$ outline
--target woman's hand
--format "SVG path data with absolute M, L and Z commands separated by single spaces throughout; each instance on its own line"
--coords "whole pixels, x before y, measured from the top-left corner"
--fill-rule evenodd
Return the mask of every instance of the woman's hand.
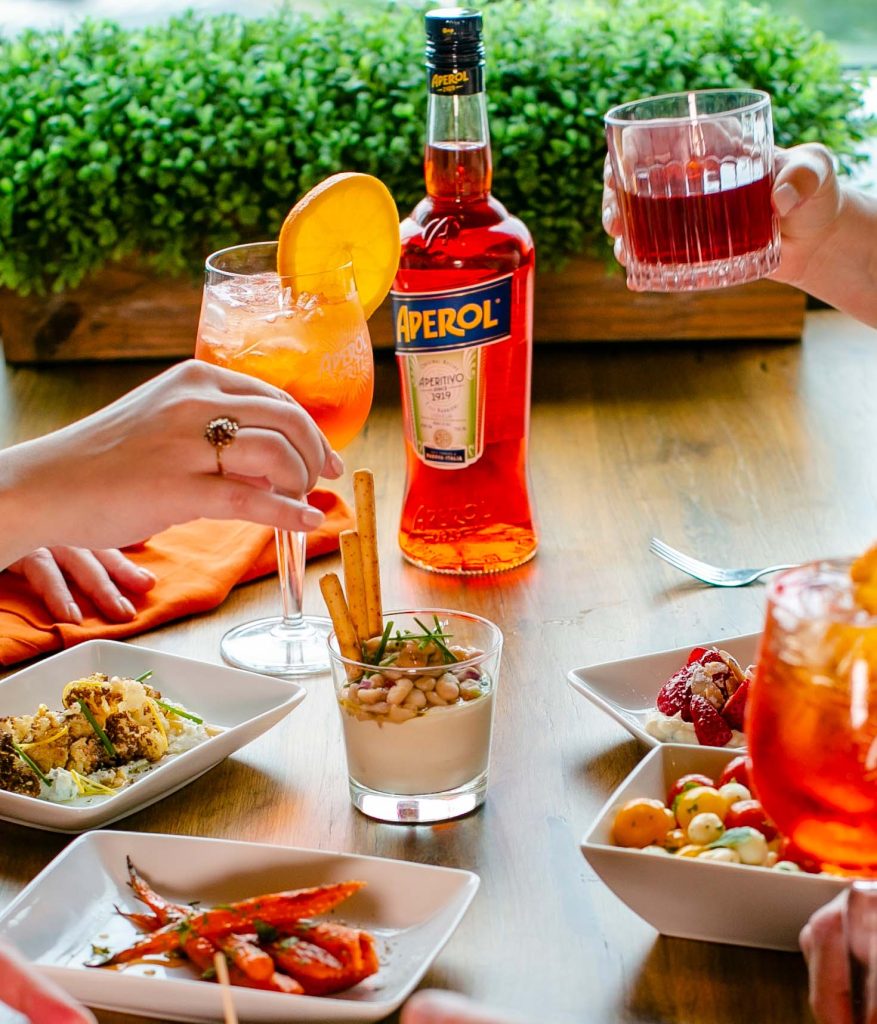
M 841 187 L 831 153 L 821 144 L 808 143 L 775 152 L 775 179 L 772 194 L 773 206 L 780 220 L 781 242 L 780 266 L 770 277 L 795 286 L 873 326 L 877 326 L 877 198 L 848 186 Z M 607 156 L 604 168 L 602 219 L 604 229 L 613 239 L 616 258 L 623 264 L 626 260 L 619 203 L 611 164 Z
M 842 195 L 831 154 L 823 145 L 806 144 L 786 150 L 777 149 L 775 153 L 775 179 L 772 195 L 773 206 L 780 219 L 781 239 L 781 263 L 773 278 L 796 285 L 804 280 L 809 262 L 830 237 L 841 211 Z M 608 155 L 604 164 L 604 181 L 602 215 L 604 229 L 613 239 L 616 258 L 624 265 L 626 258 L 622 236 L 622 224 L 613 170 Z
M 50 614 L 56 622 L 82 623 L 83 618 L 81 610 L 71 590 L 71 586 L 75 587 L 91 600 L 102 615 L 111 622 L 127 622 L 136 615 L 135 607 L 126 595 L 139 596 L 154 587 L 156 580 L 152 573 L 136 565 L 116 549 L 97 550 L 60 546 L 52 548 L 40 548 L 9 566 L 9 571 L 25 578 L 33 591 L 43 600 Z
M 0 1007 L 4 1004 L 20 1013 L 33 1024 L 96 1024 L 94 1016 L 48 979 L 44 978 L 13 949 L 8 946 L 0 946 Z
M 306 496 L 319 477 L 338 478 L 344 466 L 310 416 L 284 392 L 255 378 L 200 362 L 189 361 L 173 367 L 102 410 L 59 431 L 0 453 L 0 520 L 5 525 L 0 541 L 0 566 L 7 566 L 40 547 L 74 546 L 99 551 L 140 541 L 170 525 L 198 518 L 243 519 L 292 531 L 313 529 L 323 521 L 323 513 L 307 504 Z M 223 473 L 218 472 L 216 449 L 204 438 L 206 424 L 217 417 L 231 417 L 241 425 L 233 441 L 221 451 Z
M 810 1004 L 818 1024 L 853 1024 L 851 993 L 850 950 L 866 972 L 870 962 L 872 971 L 877 970 L 877 891 L 853 885 L 814 913 L 802 930 L 799 941 L 808 967 Z
M 777 149 L 775 157 L 775 180 L 772 195 L 773 207 L 780 218 L 781 238 L 781 265 L 772 276 L 777 280 L 804 287 L 812 261 L 822 261 L 826 247 L 830 246 L 842 209 L 843 196 L 830 152 L 820 144 L 805 144 L 786 150 Z

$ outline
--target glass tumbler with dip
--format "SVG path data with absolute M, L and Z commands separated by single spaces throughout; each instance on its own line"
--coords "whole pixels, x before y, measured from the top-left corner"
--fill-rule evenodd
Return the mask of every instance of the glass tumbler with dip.
M 328 645 L 345 746 L 351 799 L 355 807 L 370 817 L 387 822 L 417 824 L 447 820 L 469 813 L 483 803 L 486 793 L 495 699 L 503 637 L 498 627 L 482 617 L 462 612 L 438 609 L 386 612 L 384 634 L 365 642 L 362 662 L 342 656 L 335 633 L 330 635 Z

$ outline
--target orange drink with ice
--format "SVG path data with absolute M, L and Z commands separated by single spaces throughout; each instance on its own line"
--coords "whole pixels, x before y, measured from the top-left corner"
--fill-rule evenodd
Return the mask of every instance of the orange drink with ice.
M 278 241 L 233 247 L 214 254 L 207 260 L 207 278 L 195 354 L 197 358 L 258 377 L 285 390 L 309 412 L 335 448 L 342 448 L 357 435 L 369 412 L 373 390 L 372 354 L 366 321 L 388 292 L 399 258 L 399 227 L 395 204 L 383 183 L 366 174 L 344 173 L 331 176 L 308 193 L 292 208 L 282 227 Z
M 399 215 L 390 193 L 378 179 L 358 172 L 332 175 L 309 192 L 290 210 L 277 240 L 229 247 L 208 257 L 195 354 L 199 359 L 259 378 L 288 392 L 313 418 L 334 449 L 345 447 L 362 428 L 371 406 L 374 374 L 367 319 L 388 293 L 398 265 L 400 250 Z M 304 618 L 301 612 L 302 580 L 305 557 L 305 535 L 277 532 L 277 549 L 283 607 L 281 616 L 259 619 L 234 628 L 223 637 L 220 649 L 225 660 L 239 667 L 284 677 L 309 675 L 328 668 L 325 621 Z
M 759 799 L 780 830 L 812 858 L 852 874 L 877 876 L 877 610 L 869 577 L 873 555 L 850 566 L 850 562 L 826 561 L 791 569 L 776 580 L 770 590 L 765 627 L 748 704 L 746 728 L 752 764 L 751 778 Z
M 368 416 L 373 394 L 373 369 L 372 352 L 364 314 L 355 286 L 350 263 L 329 272 L 297 276 L 298 289 L 284 283 L 275 270 L 257 273 L 244 279 L 230 275 L 225 280 L 220 272 L 206 288 L 195 352 L 196 358 L 254 376 L 284 390 L 309 412 L 335 449 L 342 448 L 356 436 Z M 235 262 L 232 249 L 210 257 L 221 266 Z M 266 263 L 276 261 L 276 245 L 267 242 Z

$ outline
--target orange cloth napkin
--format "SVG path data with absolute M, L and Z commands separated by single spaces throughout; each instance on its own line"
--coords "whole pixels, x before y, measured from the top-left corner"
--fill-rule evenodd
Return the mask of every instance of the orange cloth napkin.
M 22 576 L 0 573 L 0 665 L 5 666 L 97 638 L 121 639 L 145 632 L 169 621 L 217 607 L 235 585 L 276 571 L 276 552 L 273 529 L 244 522 L 202 519 L 170 528 L 125 551 L 130 560 L 151 571 L 157 578 L 156 586 L 142 597 L 131 597 L 138 611 L 134 619 L 123 623 L 110 623 L 98 616 L 88 599 L 76 594 L 85 619 L 81 625 L 53 623 L 41 599 L 33 593 Z M 340 531 L 355 527 L 349 507 L 333 492 L 317 490 L 309 494 L 309 501 L 327 515 L 322 526 L 307 535 L 307 558 L 338 550 Z

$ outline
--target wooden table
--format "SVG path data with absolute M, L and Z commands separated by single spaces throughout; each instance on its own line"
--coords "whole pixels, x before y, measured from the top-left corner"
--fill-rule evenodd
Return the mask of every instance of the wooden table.
M 428 575 L 401 562 L 394 534 L 402 487 L 401 421 L 394 363 L 384 354 L 379 360 L 376 404 L 366 430 L 345 455 L 349 468 L 369 464 L 377 473 L 386 606 L 435 603 L 479 612 L 503 625 L 506 641 L 487 804 L 467 819 L 433 828 L 379 825 L 354 812 L 348 802 L 340 729 L 327 676 L 311 680 L 308 699 L 287 720 L 187 788 L 120 824 L 127 829 L 233 838 L 403 858 L 476 870 L 483 882 L 471 910 L 425 980 L 525 1014 L 536 1024 L 634 1021 L 727 1022 L 807 1019 L 804 962 L 792 955 L 661 938 L 620 903 L 581 859 L 577 842 L 604 800 L 644 753 L 622 728 L 570 690 L 564 677 L 572 667 L 749 631 L 760 626 L 764 587 L 725 591 L 700 587 L 648 554 L 652 534 L 716 562 L 758 564 L 861 550 L 877 533 L 877 334 L 833 312 L 810 313 L 803 345 L 734 344 L 539 348 L 535 360 L 531 468 L 541 519 L 542 546 L 534 562 L 504 577 L 459 579 Z M 155 363 L 7 370 L 1 382 L 0 440 L 7 444 L 47 430 L 101 405 L 157 370 Z M 188 656 L 217 662 L 219 637 L 230 625 L 277 608 L 276 580 L 240 588 L 219 611 L 173 625 L 133 641 Z M 4 904 L 63 848 L 68 838 L 0 823 L 0 906 Z M 315 571 L 307 579 L 306 606 L 318 608 Z M 136 1019 L 102 1012 L 99 1020 L 119 1024 Z

